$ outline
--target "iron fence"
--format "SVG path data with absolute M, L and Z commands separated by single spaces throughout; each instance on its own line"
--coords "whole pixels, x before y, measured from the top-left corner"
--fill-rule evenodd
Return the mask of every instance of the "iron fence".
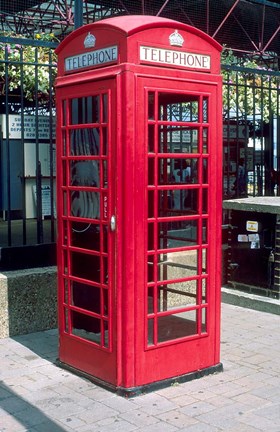
M 280 164 L 279 160 L 280 150 L 279 95 L 280 75 L 278 71 L 268 70 L 260 66 L 256 69 L 237 66 L 223 66 L 223 115 L 224 120 L 223 129 L 223 146 L 224 198 L 238 198 L 250 195 L 254 196 L 279 195 L 280 179 Z
M 54 53 L 55 43 L 43 40 L 39 34 L 38 40 L 31 40 L 9 37 L 0 37 L 0 125 L 1 129 L 0 144 L 0 269 L 10 269 L 55 264 L 55 211 L 55 108 L 54 81 L 56 73 L 56 61 Z
M 57 44 L 49 41 L 1 37 L 0 72 L 0 124 L 1 128 L 0 149 L 0 268 L 5 270 L 55 264 L 56 218 L 55 191 L 56 187 L 55 148 L 55 106 L 54 81 L 56 73 L 56 61 L 54 50 Z M 280 160 L 279 88 L 280 72 L 259 68 L 223 65 L 223 111 L 223 152 L 224 198 L 280 194 Z

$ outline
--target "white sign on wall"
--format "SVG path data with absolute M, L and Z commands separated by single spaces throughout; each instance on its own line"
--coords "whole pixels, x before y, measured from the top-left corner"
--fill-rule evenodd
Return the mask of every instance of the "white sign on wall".
M 22 125 L 22 119 L 21 115 L 8 115 L 8 135 L 7 132 L 7 115 L 0 115 L 0 124 L 3 135 L 3 139 L 7 139 L 8 137 L 11 139 L 38 139 L 50 139 L 50 117 L 46 116 L 41 116 L 23 115 L 23 128 Z M 53 121 L 53 137 L 55 137 L 55 121 Z M 36 121 L 38 121 L 38 137 L 36 131 Z

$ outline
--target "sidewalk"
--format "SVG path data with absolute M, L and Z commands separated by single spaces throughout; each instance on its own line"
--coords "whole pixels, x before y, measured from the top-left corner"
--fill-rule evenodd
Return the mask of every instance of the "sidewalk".
M 244 432 L 259 431 L 280 432 L 280 316 L 222 303 L 222 325 L 221 360 L 224 366 L 224 372 L 212 375 L 127 400 L 97 386 L 58 367 L 53 363 L 57 357 L 57 332 L 53 330 L 0 340 L 0 432 L 62 432 L 66 431 L 89 432 L 131 432 L 168 432 L 183 431 L 192 432 L 237 431 Z

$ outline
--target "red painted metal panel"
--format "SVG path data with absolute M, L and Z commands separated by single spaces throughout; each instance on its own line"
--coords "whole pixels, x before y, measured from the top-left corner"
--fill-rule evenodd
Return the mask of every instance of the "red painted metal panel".
M 161 49 L 166 47 L 170 48 L 169 38 L 172 33 L 179 32 L 184 41 L 184 47 L 176 44 L 172 47 L 172 52 L 182 53 L 198 53 L 206 55 L 211 54 L 211 66 L 209 72 L 214 73 L 218 73 L 220 68 L 220 61 L 219 54 L 221 47 L 216 41 L 198 29 L 169 19 L 144 16 L 123 16 L 108 19 L 84 26 L 71 33 L 67 38 L 65 38 L 56 51 L 58 55 L 58 76 L 62 76 L 66 73 L 74 73 L 83 70 L 94 70 L 101 67 L 103 68 L 115 63 L 122 64 L 122 63 L 141 64 L 139 46 L 147 46 Z M 75 63 L 72 68 L 68 72 L 66 64 L 68 60 L 72 63 L 72 59 L 80 54 L 82 56 L 75 59 Z M 86 41 L 89 35 L 95 39 L 88 43 Z M 170 68 L 177 68 L 176 64 L 169 64 Z M 113 53 L 109 48 L 114 48 Z M 189 68 L 193 69 L 193 65 Z M 155 62 L 152 62 L 155 67 Z
M 116 313 L 115 290 L 115 232 L 109 223 L 115 212 L 115 194 L 113 178 L 113 164 L 115 150 L 112 145 L 112 134 L 115 134 L 115 127 L 112 123 L 112 111 L 116 105 L 115 92 L 115 81 L 107 81 L 89 85 L 65 87 L 57 91 L 58 105 L 57 153 L 58 175 L 58 247 L 60 360 L 65 363 L 85 372 L 113 382 L 117 383 L 116 358 Z M 88 356 L 89 351 L 96 361 Z
M 143 17 L 137 22 L 131 17 L 123 17 L 92 24 L 74 32 L 59 46 L 59 77 L 57 81 L 58 116 L 58 170 L 58 235 L 60 358 L 62 362 L 115 386 L 129 389 L 207 368 L 219 364 L 221 243 L 221 143 L 222 123 L 221 78 L 219 74 L 220 46 L 200 31 L 170 20 Z M 169 38 L 177 29 L 184 40 L 183 46 L 170 47 Z M 108 57 L 103 64 L 86 64 L 85 54 Z M 197 66 L 182 65 L 186 53 L 197 54 Z M 95 38 L 94 47 L 84 48 L 84 42 L 89 35 L 92 44 L 92 34 Z M 118 55 L 114 57 L 102 50 L 116 46 Z
M 162 252 L 166 251 L 167 260 L 181 253 L 183 261 L 178 263 L 179 268 L 191 252 L 202 250 L 207 251 L 207 273 L 202 273 L 201 262 L 196 263 L 198 267 L 196 275 L 189 277 L 177 276 L 175 271 L 168 281 L 171 285 L 175 283 L 184 284 L 206 280 L 208 285 L 207 299 L 202 302 L 202 292 L 198 290 L 197 297 L 194 304 L 174 307 L 174 309 L 157 311 L 159 299 L 153 296 L 154 310 L 148 314 L 147 290 L 153 286 L 152 278 L 147 273 L 147 266 L 136 282 L 137 297 L 143 296 L 143 286 L 147 286 L 143 300 L 136 303 L 137 336 L 136 341 L 138 355 L 136 359 L 136 384 L 141 385 L 209 367 L 219 362 L 220 291 L 220 264 L 221 186 L 221 149 L 217 144 L 221 140 L 220 131 L 221 117 L 217 104 L 217 95 L 220 90 L 220 81 L 212 84 L 193 82 L 192 77 L 184 82 L 174 80 L 170 81 L 162 80 L 156 77 L 138 80 L 138 90 L 137 99 L 140 110 L 144 107 L 144 114 L 138 115 L 138 136 L 145 130 L 144 145 L 138 149 L 148 149 L 148 124 L 173 128 L 198 127 L 201 131 L 206 125 L 209 132 L 209 152 L 203 153 L 203 146 L 194 153 L 172 153 L 170 149 L 168 153 L 159 154 L 172 163 L 172 159 L 184 162 L 187 158 L 193 161 L 206 158 L 209 163 L 207 184 L 201 179 L 195 184 L 166 185 L 166 180 L 149 182 L 149 159 L 158 158 L 159 148 L 149 154 L 147 150 L 138 155 L 140 160 L 144 158 L 141 176 L 139 167 L 137 176 L 138 188 L 143 193 L 138 196 L 136 213 L 138 217 L 136 223 L 137 229 L 136 238 L 144 238 L 137 246 L 138 261 L 146 255 L 149 263 L 157 251 L 147 252 L 147 241 L 148 237 L 147 222 L 148 191 L 178 191 L 191 191 L 198 186 L 201 195 L 203 188 L 208 194 L 208 210 L 203 215 L 201 204 L 193 216 L 187 209 L 180 213 L 166 214 L 161 217 L 148 219 L 157 225 L 165 220 L 169 224 L 186 224 L 195 219 L 199 227 L 202 220 L 208 221 L 208 238 L 202 246 L 202 231 L 195 246 L 183 245 L 171 247 L 163 244 Z M 148 98 L 153 93 L 159 98 L 160 93 L 172 102 L 176 101 L 175 94 L 182 98 L 206 97 L 209 102 L 209 119 L 204 124 L 198 117 L 196 122 L 153 121 L 148 119 Z M 193 331 L 188 335 L 188 328 L 180 335 L 167 337 L 166 340 L 147 345 L 148 330 L 147 317 L 160 327 L 165 320 L 166 332 L 171 331 L 171 326 L 184 325 L 182 318 L 188 311 L 193 313 L 207 310 L 206 331 Z M 154 329 L 153 336 L 159 340 L 161 329 Z M 159 206 L 158 198 L 155 194 L 155 207 Z M 196 323 L 201 326 L 201 314 Z M 167 285 L 163 278 L 158 287 L 163 283 Z M 159 102 L 155 102 L 157 112 Z M 156 243 L 158 234 L 154 232 Z

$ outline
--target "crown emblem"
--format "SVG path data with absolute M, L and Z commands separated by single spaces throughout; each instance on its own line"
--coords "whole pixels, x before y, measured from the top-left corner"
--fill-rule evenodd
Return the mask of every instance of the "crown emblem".
M 84 40 L 84 47 L 87 48 L 91 48 L 95 46 L 96 40 L 95 36 L 89 32 L 88 33 L 85 39 Z
M 182 47 L 183 43 L 184 43 L 184 39 L 178 32 L 178 30 L 174 30 L 176 31 L 170 35 L 169 38 L 170 45 L 175 46 Z

